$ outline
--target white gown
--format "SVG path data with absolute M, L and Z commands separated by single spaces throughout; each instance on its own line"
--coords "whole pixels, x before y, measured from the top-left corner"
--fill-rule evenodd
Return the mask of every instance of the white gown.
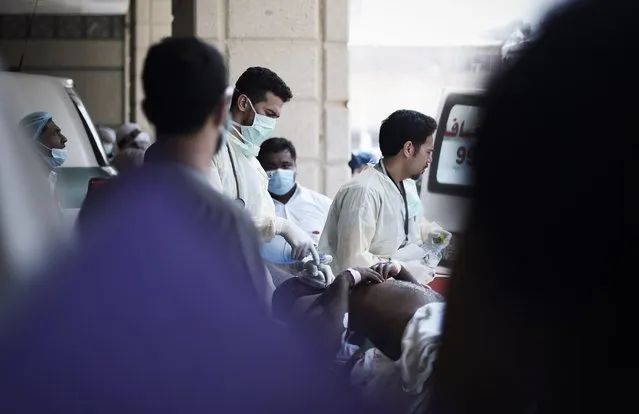
M 408 236 L 404 228 L 406 212 L 403 198 L 394 182 L 384 173 L 376 168 L 368 168 L 341 187 L 334 199 L 322 234 L 319 246 L 320 251 L 333 255 L 333 271 L 338 272 L 351 267 L 368 267 L 391 258 L 403 247 L 411 244 L 421 246 L 432 229 L 439 228 L 438 224 L 426 222 L 414 180 L 405 180 L 404 185 L 406 192 L 408 208 Z M 432 281 L 432 273 L 419 261 L 401 262 L 422 284 Z

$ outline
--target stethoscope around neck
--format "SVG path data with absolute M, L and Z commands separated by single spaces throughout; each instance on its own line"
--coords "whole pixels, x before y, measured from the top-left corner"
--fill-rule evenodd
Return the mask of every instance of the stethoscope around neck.
M 405 214 L 404 215 L 404 231 L 405 237 L 404 241 L 400 247 L 404 246 L 408 242 L 409 230 L 408 205 L 405 187 L 403 182 L 400 182 L 400 185 L 397 185 L 393 179 L 390 174 L 386 169 L 383 163 L 383 158 L 377 164 L 376 168 L 385 174 L 393 183 L 396 187 L 402 197 L 404 205 Z
M 230 149 L 231 141 L 230 143 L 230 139 L 226 144 L 227 150 L 231 164 L 234 177 L 235 184 L 236 190 L 236 199 L 233 201 L 236 203 L 242 208 L 246 208 L 246 203 L 244 199 L 240 195 L 240 188 L 239 183 L 236 166 L 232 153 Z M 241 134 L 234 125 L 230 125 L 236 133 L 241 136 Z

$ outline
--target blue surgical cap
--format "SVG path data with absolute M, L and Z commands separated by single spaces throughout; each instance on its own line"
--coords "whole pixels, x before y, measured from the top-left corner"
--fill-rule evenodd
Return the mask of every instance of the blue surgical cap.
M 377 156 L 371 153 L 365 152 L 353 153 L 349 163 L 349 167 L 353 170 L 357 169 L 365 165 L 370 164 L 375 164 L 379 161 Z
M 50 114 L 46 112 L 34 112 L 24 117 L 20 122 L 20 125 L 28 135 L 30 137 L 34 140 L 39 140 L 44 127 L 52 118 Z

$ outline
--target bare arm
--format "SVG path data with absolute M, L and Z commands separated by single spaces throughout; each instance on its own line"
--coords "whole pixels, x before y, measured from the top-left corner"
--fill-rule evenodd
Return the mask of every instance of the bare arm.
M 367 268 L 357 268 L 353 270 L 358 279 L 348 270 L 339 274 L 335 280 L 307 311 L 306 326 L 314 330 L 311 335 L 318 336 L 316 342 L 320 347 L 321 352 L 331 359 L 335 356 L 341 344 L 341 338 L 345 328 L 343 322 L 345 313 L 349 310 L 349 300 L 351 289 L 360 282 L 369 283 L 383 283 L 383 277 L 377 272 Z
M 348 311 L 348 301 L 350 290 L 354 285 L 354 281 L 349 272 L 342 272 L 320 297 L 311 307 L 308 312 L 307 326 L 313 331 L 313 335 L 316 339 L 322 353 L 326 353 L 327 357 L 332 358 L 337 352 L 341 342 L 341 338 L 345 328 L 343 325 L 344 316 Z M 320 312 L 313 311 L 319 306 Z

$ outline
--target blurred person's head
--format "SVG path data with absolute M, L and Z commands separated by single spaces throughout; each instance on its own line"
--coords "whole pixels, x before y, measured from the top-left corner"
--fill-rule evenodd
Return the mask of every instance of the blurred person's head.
M 34 112 L 25 116 L 20 122 L 24 132 L 37 144 L 39 153 L 41 154 L 49 169 L 53 169 L 62 166 L 67 159 L 66 145 L 67 139 L 62 133 L 60 128 L 53 120 L 51 115 L 46 112 Z
M 275 72 L 263 67 L 250 67 L 240 76 L 235 85 L 231 106 L 231 114 L 232 120 L 239 130 L 243 138 L 251 144 L 259 146 L 265 140 L 275 127 L 277 119 L 280 117 L 283 105 L 291 100 L 293 96 L 289 87 Z
M 622 40 L 639 38 L 635 1 L 581 0 L 552 16 L 544 23 L 539 37 L 490 87 L 477 145 L 475 199 L 464 241 L 465 247 L 451 279 L 449 305 L 438 369 L 440 387 L 437 394 L 456 407 L 443 411 L 464 413 L 585 412 L 600 404 L 608 413 L 623 410 L 618 405 L 627 403 L 619 389 L 629 383 L 615 371 L 629 354 L 622 352 L 619 339 L 632 335 L 632 328 L 625 332 L 620 329 L 621 307 L 628 303 L 620 293 L 630 290 L 633 248 L 628 247 L 637 231 L 634 213 L 639 210 L 635 193 L 637 175 L 635 109 L 636 92 L 639 85 L 632 53 L 620 53 Z M 542 138 L 548 144 L 543 151 L 530 151 L 530 144 Z M 596 163 L 587 162 L 596 152 Z
M 399 110 L 394 112 L 382 122 L 379 133 L 379 145 L 385 164 L 390 163 L 395 164 L 401 177 L 395 177 L 396 179 L 417 178 L 429 165 L 432 159 L 432 154 L 434 147 L 433 135 L 437 127 L 436 121 L 432 118 L 419 112 L 411 110 Z
M 145 150 L 151 143 L 151 139 L 148 133 L 144 132 L 138 124 L 134 123 L 126 123 L 119 127 L 115 135 L 118 149 L 120 151 L 131 147 Z
M 366 168 L 377 163 L 378 161 L 378 157 L 371 153 L 367 152 L 360 152 L 356 153 L 353 153 L 349 162 L 348 165 L 351 170 L 352 175 L 356 175 L 362 172 Z
M 114 146 L 116 142 L 116 132 L 111 128 L 106 127 L 102 126 L 97 127 L 97 131 L 103 147 L 108 157 L 113 154 Z
M 260 150 L 257 158 L 269 177 L 269 182 L 268 189 L 272 196 L 276 198 L 286 196 L 292 194 L 296 187 L 296 150 L 292 142 L 286 138 L 276 137 L 267 140 L 260 146 Z
M 144 165 L 145 155 L 145 150 L 135 147 L 129 147 L 119 151 L 118 151 L 111 162 L 111 166 L 112 166 L 119 172 L 141 167 Z
M 182 38 L 172 37 L 163 40 L 150 48 L 145 61 L 142 77 L 144 93 L 143 109 L 148 119 L 155 127 L 157 143 L 166 147 L 171 146 L 180 147 L 176 152 L 176 156 L 189 158 L 191 164 L 195 159 L 199 169 L 204 169 L 214 153 L 221 147 L 225 134 L 224 122 L 227 114 L 230 93 L 227 89 L 228 83 L 227 69 L 222 55 L 212 46 L 193 37 Z

